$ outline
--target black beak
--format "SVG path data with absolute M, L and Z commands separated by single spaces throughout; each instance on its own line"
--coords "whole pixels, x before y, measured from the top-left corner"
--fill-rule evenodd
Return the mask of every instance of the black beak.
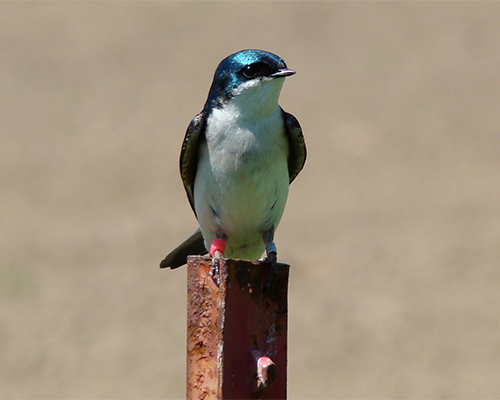
M 295 71 L 290 69 L 285 68 L 281 68 L 283 69 L 280 69 L 276 72 L 270 75 L 270 77 L 276 78 L 277 77 L 285 77 L 290 76 L 296 73 Z

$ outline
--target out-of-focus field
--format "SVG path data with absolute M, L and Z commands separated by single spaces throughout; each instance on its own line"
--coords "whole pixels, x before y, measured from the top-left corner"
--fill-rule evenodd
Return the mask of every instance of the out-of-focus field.
M 244 48 L 260 48 L 279 54 L 298 74 L 286 80 L 280 104 L 300 119 L 310 153 L 305 169 L 291 187 L 289 202 L 276 238 L 281 261 L 292 264 L 289 298 L 289 399 L 378 398 L 500 398 L 500 2 L 272 2 L 7 2 L 0 4 L 0 398 L 184 398 L 185 377 L 185 269 L 166 271 L 157 269 L 162 257 L 197 227 L 178 175 L 178 151 L 188 122 L 202 108 L 217 63 L 226 55 Z

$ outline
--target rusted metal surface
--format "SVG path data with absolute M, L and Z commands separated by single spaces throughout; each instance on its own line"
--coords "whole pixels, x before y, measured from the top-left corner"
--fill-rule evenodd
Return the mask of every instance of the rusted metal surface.
M 187 399 L 196 399 L 207 400 L 218 399 L 218 383 L 217 356 L 218 322 L 220 303 L 219 289 L 210 275 L 211 262 L 199 257 L 190 257 L 188 261 L 187 326 Z
M 211 258 L 195 256 L 188 259 L 188 332 L 187 355 L 187 399 L 247 399 L 251 398 L 272 399 L 286 399 L 287 337 L 287 296 L 289 265 L 277 264 L 277 278 L 267 281 L 272 266 L 267 262 L 253 262 L 241 260 L 222 260 L 219 264 L 219 287 L 211 277 Z

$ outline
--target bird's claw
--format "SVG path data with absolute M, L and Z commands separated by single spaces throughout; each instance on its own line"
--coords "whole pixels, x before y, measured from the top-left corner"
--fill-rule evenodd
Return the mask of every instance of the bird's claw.
M 267 261 L 271 263 L 271 265 L 268 277 L 265 286 L 263 290 L 264 291 L 270 290 L 273 285 L 277 282 L 278 278 L 277 257 L 277 252 L 275 251 L 271 251 L 267 254 L 266 261 Z
M 266 261 L 272 262 L 271 263 L 275 266 L 277 263 L 277 253 L 276 251 L 272 251 L 267 254 Z
M 224 256 L 225 247 L 226 245 L 224 240 L 220 238 L 215 238 L 212 242 L 210 250 L 210 254 L 212 257 L 212 269 L 211 274 L 213 279 L 217 286 L 219 286 L 220 278 L 220 263 Z
M 212 257 L 212 268 L 210 272 L 212 278 L 216 284 L 218 286 L 219 286 L 220 278 L 220 263 L 223 258 L 223 254 L 219 251 L 215 251 Z

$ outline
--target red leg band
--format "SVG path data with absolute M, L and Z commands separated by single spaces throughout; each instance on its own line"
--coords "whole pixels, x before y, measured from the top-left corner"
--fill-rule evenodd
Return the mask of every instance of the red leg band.
M 210 256 L 213 256 L 215 252 L 216 251 L 220 251 L 223 255 L 225 252 L 225 248 L 226 244 L 224 240 L 219 238 L 217 238 L 212 241 L 210 251 Z

